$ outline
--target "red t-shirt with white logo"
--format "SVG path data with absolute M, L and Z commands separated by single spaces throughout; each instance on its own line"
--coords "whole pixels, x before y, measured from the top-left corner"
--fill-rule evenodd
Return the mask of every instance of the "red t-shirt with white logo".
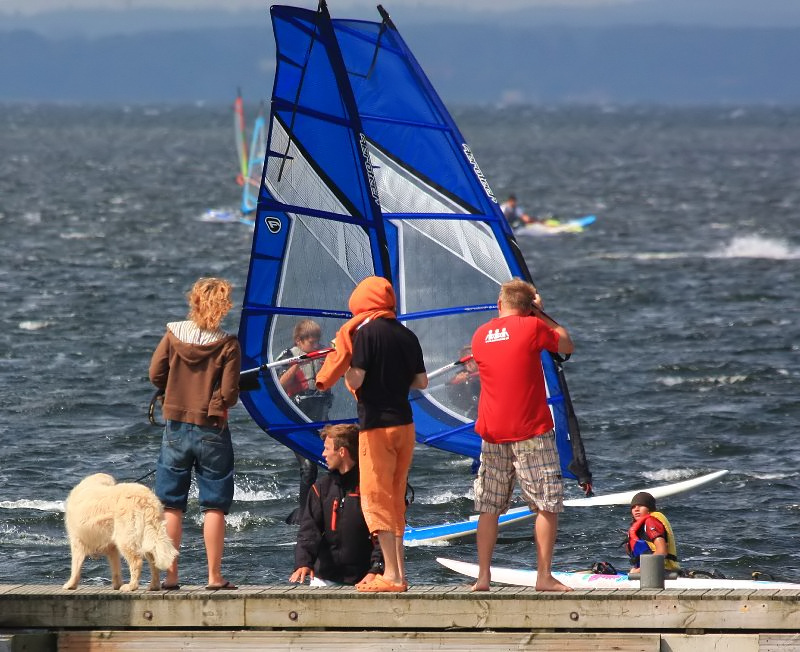
M 485 440 L 491 443 L 504 443 L 525 440 L 545 433 L 553 428 L 552 416 L 548 405 L 541 359 L 541 350 L 558 352 L 559 334 L 537 317 L 513 315 L 494 319 L 478 328 L 472 337 L 472 352 L 479 371 L 481 387 L 475 431 Z

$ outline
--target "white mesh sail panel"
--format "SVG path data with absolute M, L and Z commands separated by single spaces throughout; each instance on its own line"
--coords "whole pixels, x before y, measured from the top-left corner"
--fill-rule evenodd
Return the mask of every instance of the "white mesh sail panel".
M 412 220 L 393 221 L 401 231 L 405 228 L 413 228 L 473 268 L 500 285 L 511 278 L 510 270 L 491 230 L 484 223 L 468 220 L 442 219 L 416 219 Z M 400 213 L 414 213 L 469 214 L 462 206 L 385 155 L 379 150 L 370 145 L 370 155 L 375 166 L 375 175 L 380 197 L 381 209 L 385 214 Z
M 345 215 L 350 214 L 291 140 L 278 119 L 273 119 L 271 151 L 287 152 L 287 159 L 283 162 L 277 157 L 269 157 L 266 180 L 270 192 L 279 202 Z M 326 219 L 294 214 L 289 215 L 304 227 L 304 233 L 316 240 L 316 246 L 324 250 L 355 285 L 364 278 L 373 274 L 369 239 L 366 232 L 357 225 Z M 291 267 L 299 269 L 325 268 L 319 257 L 310 257 L 313 250 L 305 238 L 298 238 L 296 227 L 284 262 Z M 302 266 L 294 265 L 299 260 L 305 260 Z M 296 294 L 292 304 L 297 301 Z
M 271 136 L 270 151 L 286 153 L 285 160 L 271 155 L 268 160 L 266 180 L 270 192 L 277 200 L 286 204 L 346 215 L 350 214 L 331 190 L 317 174 L 314 169 L 293 142 L 291 142 L 287 133 L 279 121 L 273 118 Z

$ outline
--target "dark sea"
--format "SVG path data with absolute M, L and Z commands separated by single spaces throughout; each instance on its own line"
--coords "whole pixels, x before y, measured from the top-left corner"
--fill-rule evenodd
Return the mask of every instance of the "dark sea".
M 599 217 L 585 232 L 519 240 L 548 312 L 571 330 L 577 352 L 565 366 L 598 494 L 674 482 L 719 469 L 731 470 L 723 482 L 659 501 L 675 530 L 683 565 L 747 579 L 756 570 L 800 583 L 800 109 L 741 107 L 699 108 L 625 107 L 460 107 L 452 111 L 498 197 L 514 191 L 529 212 Z M 0 448 L 0 583 L 62 584 L 68 578 L 70 561 L 63 520 L 64 501 L 71 487 L 87 474 L 110 471 L 119 480 L 136 480 L 154 469 L 162 433 L 147 422 L 149 360 L 167 322 L 185 317 L 185 293 L 198 276 L 219 275 L 234 281 L 240 303 L 248 267 L 251 230 L 243 225 L 202 222 L 205 210 L 239 205 L 231 111 L 225 106 L 14 106 L 0 106 Z M 230 517 L 224 563 L 225 576 L 240 584 L 284 583 L 292 571 L 295 528 L 284 523 L 296 500 L 298 473 L 294 456 L 260 430 L 240 405 L 231 414 L 236 457 L 235 502 Z M 407 515 L 414 526 L 464 519 L 472 513 L 470 462 L 436 450 L 418 448 L 410 476 L 417 496 Z M 630 518 L 627 507 L 568 508 L 562 516 L 554 563 L 557 570 L 584 568 L 601 559 L 626 569 L 621 543 Z M 463 584 L 466 580 L 437 565 L 435 556 L 476 560 L 475 540 L 406 550 L 411 583 Z M 204 585 L 207 573 L 194 488 L 181 555 L 182 583 Z M 504 530 L 494 558 L 498 565 L 531 566 L 536 556 L 529 523 Z M 84 583 L 108 587 L 111 578 L 105 560 L 86 561 Z M 233 310 L 224 326 L 236 331 L 239 311 Z M 569 483 L 566 495 L 577 498 L 578 488 Z

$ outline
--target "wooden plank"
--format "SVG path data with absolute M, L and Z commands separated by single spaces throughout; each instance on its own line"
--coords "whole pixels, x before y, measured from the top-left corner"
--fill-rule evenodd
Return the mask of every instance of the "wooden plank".
M 400 630 L 427 629 L 552 629 L 625 631 L 703 630 L 726 631 L 800 631 L 800 596 L 795 593 L 769 595 L 748 591 L 722 595 L 695 592 L 594 590 L 559 594 L 539 592 L 532 589 L 499 588 L 477 594 L 466 587 L 446 588 L 422 586 L 403 594 L 360 594 L 353 589 L 276 586 L 243 587 L 237 591 L 210 592 L 193 586 L 178 591 L 121 593 L 110 589 L 86 589 L 66 591 L 53 587 L 28 586 L 0 592 L 0 627 L 82 628 L 89 629 L 212 627 L 236 629 L 257 628 L 303 629 L 311 627 L 342 628 L 342 614 L 346 614 L 348 628 Z
M 731 652 L 759 652 L 759 634 L 727 634 L 711 633 L 699 635 L 665 633 L 661 635 L 662 641 L 661 652 L 706 652 L 710 651 Z
M 599 650 L 617 650 L 621 652 L 659 652 L 661 638 L 656 634 L 589 634 L 476 632 L 364 632 L 342 631 L 310 632 L 188 632 L 174 631 L 142 632 L 106 631 L 102 632 L 66 632 L 59 635 L 59 652 L 151 652 L 156 649 L 161 652 L 182 651 L 214 651 L 229 650 L 237 652 L 260 650 L 327 651 L 344 643 L 352 651 L 372 651 L 379 649 L 450 652 L 479 649 L 483 652 L 506 652 L 511 649 L 539 652 L 595 652 Z
M 800 648 L 800 634 L 783 634 L 769 633 L 759 635 L 759 652 L 797 652 Z

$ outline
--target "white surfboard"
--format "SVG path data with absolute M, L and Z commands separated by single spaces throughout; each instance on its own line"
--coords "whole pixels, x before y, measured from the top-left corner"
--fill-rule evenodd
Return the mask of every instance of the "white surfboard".
M 564 501 L 564 506 L 575 507 L 617 505 L 627 505 L 637 492 L 646 491 L 658 499 L 696 489 L 722 478 L 729 471 L 721 470 L 690 479 L 668 484 L 584 498 L 568 499 Z M 468 520 L 437 525 L 418 527 L 406 527 L 404 535 L 404 544 L 410 546 L 434 544 L 457 538 L 474 534 L 477 530 L 477 515 L 473 515 Z M 533 514 L 528 507 L 516 507 L 500 516 L 498 524 L 500 528 L 532 518 Z
M 800 589 L 800 584 L 769 581 L 725 579 L 698 577 L 682 577 L 665 580 L 665 589 Z M 614 575 L 604 575 L 587 572 L 553 572 L 553 576 L 562 583 L 575 589 L 597 588 L 602 589 L 640 589 L 639 579 L 631 580 L 626 574 Z M 535 570 L 526 570 L 491 566 L 491 583 L 531 587 L 535 587 L 537 574 Z M 437 562 L 462 575 L 473 578 L 478 577 L 478 564 L 443 558 L 437 558 Z

